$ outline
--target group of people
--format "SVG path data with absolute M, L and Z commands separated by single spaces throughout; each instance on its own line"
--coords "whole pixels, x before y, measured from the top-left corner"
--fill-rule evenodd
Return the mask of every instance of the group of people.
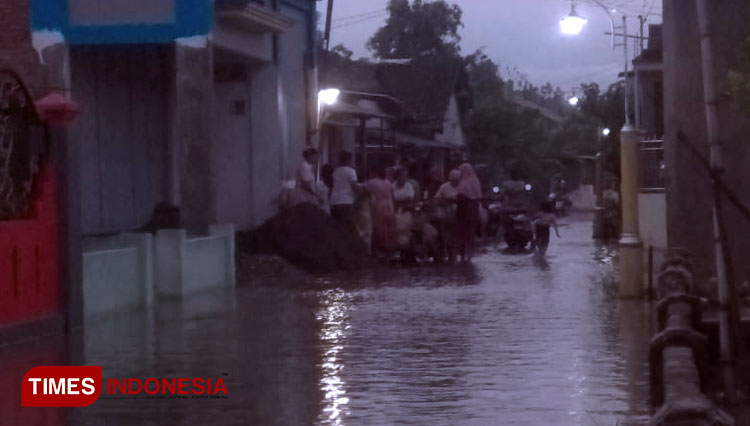
M 477 236 L 486 224 L 488 211 L 482 205 L 482 189 L 474 167 L 467 161 L 448 173 L 447 180 L 443 180 L 439 170 L 433 170 L 423 187 L 409 168 L 377 164 L 369 169 L 367 179 L 361 182 L 353 165 L 353 154 L 346 151 L 340 152 L 337 166 L 324 165 L 317 174 L 319 152 L 312 147 L 303 152 L 304 160 L 296 171 L 295 204 L 308 203 L 316 205 L 329 212 L 331 217 L 362 238 L 375 256 L 384 261 L 399 259 L 406 262 L 414 262 L 419 258 L 442 262 L 469 262 L 474 254 Z M 534 241 L 532 246 L 543 254 L 547 249 L 551 226 L 557 232 L 554 208 L 545 204 L 533 218 Z M 521 179 L 514 173 L 511 180 L 503 186 L 505 204 L 512 205 L 515 201 L 511 194 L 524 191 Z
M 379 164 L 370 169 L 366 180 L 360 182 L 353 164 L 353 155 L 349 152 L 341 151 L 337 167 L 322 166 L 319 180 L 315 170 L 319 155 L 315 149 L 309 148 L 303 154 L 304 160 L 296 172 L 296 203 L 312 203 L 330 212 L 331 217 L 362 237 L 370 247 L 373 254 L 383 260 L 400 259 L 408 262 L 420 257 L 424 259 L 429 258 L 437 262 L 446 260 L 468 262 L 472 257 L 479 225 L 482 194 L 481 185 L 472 164 L 464 163 L 449 173 L 447 182 L 440 182 L 438 171 L 432 174 L 432 182 L 423 188 L 406 167 L 398 167 Z

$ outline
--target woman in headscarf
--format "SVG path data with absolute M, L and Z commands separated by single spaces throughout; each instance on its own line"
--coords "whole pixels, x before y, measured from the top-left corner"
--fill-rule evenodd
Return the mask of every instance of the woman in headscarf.
M 462 263 L 470 260 L 473 255 L 476 235 L 480 220 L 479 213 L 480 202 L 482 197 L 481 185 L 473 167 L 468 163 L 464 163 L 459 166 L 460 180 L 456 189 L 457 193 L 456 200 L 457 205 L 456 212 L 456 218 L 451 238 L 451 247 L 449 254 L 451 261 L 455 261 L 456 254 L 460 255 Z
M 366 187 L 371 196 L 371 215 L 372 225 L 371 246 L 373 254 L 387 261 L 393 254 L 396 247 L 396 231 L 395 214 L 394 195 L 393 184 L 386 179 L 386 169 L 382 166 L 378 166 L 373 169 L 373 176 L 366 182 Z

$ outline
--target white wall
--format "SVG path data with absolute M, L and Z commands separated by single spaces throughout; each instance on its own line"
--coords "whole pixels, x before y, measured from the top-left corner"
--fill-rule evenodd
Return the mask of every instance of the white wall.
M 457 147 L 464 146 L 465 143 L 458 105 L 455 95 L 452 95 L 449 102 L 445 115 L 442 133 L 436 134 L 436 141 L 448 143 Z
M 307 26 L 304 13 L 293 8 L 282 7 L 280 12 L 296 21 L 293 27 L 278 36 L 278 65 L 271 62 L 256 65 L 252 72 L 250 97 L 252 116 L 251 125 L 252 143 L 251 155 L 252 159 L 252 227 L 259 226 L 276 213 L 277 208 L 274 202 L 281 188 L 282 179 L 293 178 L 296 168 L 302 160 L 302 153 L 307 142 L 307 119 L 308 109 L 305 80 L 305 55 L 307 51 Z
M 666 207 L 666 193 L 640 193 L 638 199 L 640 236 L 646 247 L 652 246 L 658 249 L 667 249 L 667 230 Z
M 253 221 L 252 170 L 250 93 L 249 82 L 218 82 L 214 84 L 214 138 L 217 190 L 217 216 L 220 223 L 232 223 L 240 230 L 252 228 Z

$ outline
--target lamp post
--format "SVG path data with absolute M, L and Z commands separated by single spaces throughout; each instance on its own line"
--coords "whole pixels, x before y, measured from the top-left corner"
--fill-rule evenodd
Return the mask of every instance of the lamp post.
M 604 149 L 604 141 L 611 133 L 610 128 L 602 128 L 600 123 L 597 129 L 597 137 L 599 149 L 596 158 L 596 172 L 595 181 L 596 185 L 595 189 L 596 193 L 596 204 L 594 220 L 593 238 L 598 239 L 606 238 L 605 220 L 605 209 L 603 205 L 603 173 Z
M 627 17 L 622 15 L 622 44 L 615 44 L 615 22 L 611 10 L 598 0 L 586 0 L 602 9 L 610 20 L 612 44 L 613 49 L 619 46 L 623 46 L 625 94 L 624 98 L 625 118 L 625 123 L 620 132 L 621 152 L 621 188 L 622 232 L 619 243 L 620 283 L 619 292 L 621 297 L 633 297 L 640 296 L 643 291 L 643 245 L 639 235 L 638 200 L 638 168 L 639 144 L 642 139 L 642 133 L 630 124 L 630 107 L 627 88 L 628 84 L 628 50 Z M 560 21 L 560 27 L 564 34 L 576 35 L 581 32 L 586 22 L 575 11 L 574 2 L 571 13 Z M 603 215 L 599 197 L 597 197 L 597 215 Z M 564 28 L 572 30 L 568 32 L 563 31 Z

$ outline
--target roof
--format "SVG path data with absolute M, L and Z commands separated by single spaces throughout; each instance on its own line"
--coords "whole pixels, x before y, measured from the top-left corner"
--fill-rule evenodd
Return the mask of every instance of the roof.
M 322 61 L 319 72 L 321 84 L 339 88 L 343 90 L 384 94 L 402 101 L 404 114 L 414 120 L 442 122 L 451 98 L 457 91 L 463 70 L 461 59 L 429 57 L 420 58 L 409 61 L 389 61 L 375 64 L 364 60 L 352 61 L 335 57 L 331 59 Z

